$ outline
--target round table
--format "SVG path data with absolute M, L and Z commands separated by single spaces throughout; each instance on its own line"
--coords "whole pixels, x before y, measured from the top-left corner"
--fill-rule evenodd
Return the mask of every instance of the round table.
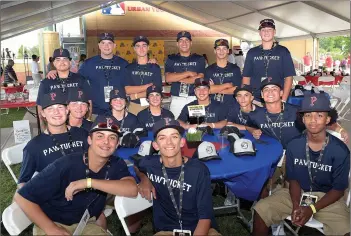
M 255 156 L 247 156 L 237 157 L 233 154 L 229 152 L 229 143 L 225 138 L 224 141 L 225 147 L 217 151 L 222 160 L 212 160 L 204 162 L 209 169 L 211 178 L 213 180 L 223 181 L 230 190 L 238 197 L 253 201 L 258 199 L 259 195 L 264 184 L 269 177 L 273 174 L 277 164 L 283 152 L 283 149 L 281 145 L 277 140 L 264 135 L 259 139 L 265 143 L 253 141 L 257 151 Z M 131 162 L 134 161 L 129 157 L 138 152 L 138 148 L 118 148 L 115 154 L 120 157 Z M 219 130 L 214 130 L 215 136 L 205 135 L 202 140 L 217 143 L 219 142 Z M 245 139 L 254 140 L 253 136 L 248 131 L 243 132 L 245 135 Z M 142 141 L 154 139 L 150 131 L 147 137 L 141 139 Z M 135 176 L 133 168 L 130 168 L 131 173 Z M 218 147 L 223 145 L 215 145 Z

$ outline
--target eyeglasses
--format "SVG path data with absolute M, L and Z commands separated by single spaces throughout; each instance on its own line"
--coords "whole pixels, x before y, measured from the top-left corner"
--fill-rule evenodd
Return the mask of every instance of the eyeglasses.
M 106 123 L 98 123 L 97 126 L 97 128 L 104 129 L 110 129 L 114 130 L 118 132 L 119 128 L 118 126 L 113 124 L 114 125 L 109 125 Z

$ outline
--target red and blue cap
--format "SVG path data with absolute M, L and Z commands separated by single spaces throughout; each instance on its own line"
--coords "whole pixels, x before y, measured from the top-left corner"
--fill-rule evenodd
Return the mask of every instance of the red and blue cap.
M 67 93 L 63 93 L 62 91 L 54 91 L 56 92 L 51 92 L 42 96 L 41 103 L 42 109 L 44 109 L 50 106 L 58 104 L 67 105 Z
M 318 93 L 320 94 L 314 93 L 312 94 L 307 94 L 305 95 L 301 105 L 300 111 L 301 113 L 312 112 L 328 112 L 332 110 L 330 101 L 327 96 L 323 93 Z
M 153 127 L 153 134 L 155 139 L 157 135 L 161 130 L 168 128 L 172 128 L 177 130 L 181 136 L 183 135 L 185 131 L 183 127 L 182 127 L 178 121 L 170 118 L 162 118 L 162 119 L 156 122 Z

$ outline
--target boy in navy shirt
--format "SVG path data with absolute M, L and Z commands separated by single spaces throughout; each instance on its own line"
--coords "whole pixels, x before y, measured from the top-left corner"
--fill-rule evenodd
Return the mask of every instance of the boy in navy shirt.
M 306 132 L 295 138 L 288 144 L 286 154 L 287 159 L 286 163 L 287 177 L 290 184 L 289 189 L 284 188 L 275 192 L 270 196 L 261 200 L 256 204 L 255 209 L 253 235 L 268 235 L 268 227 L 273 224 L 283 220 L 290 215 L 293 224 L 302 227 L 312 216 L 323 224 L 323 230 L 326 235 L 349 235 L 350 229 L 350 213 L 342 198 L 345 190 L 348 186 L 348 177 L 350 169 L 350 152 L 348 148 L 342 141 L 326 132 L 327 125 L 330 121 L 330 103 L 327 97 L 322 94 L 312 94 L 305 96 L 300 110 L 303 114 L 303 122 L 306 126 Z
M 170 106 L 170 110 L 177 119 L 183 107 L 187 104 L 191 102 L 196 100 L 194 92 L 194 85 L 195 79 L 200 78 L 204 78 L 205 65 L 206 63 L 204 57 L 196 54 L 191 54 L 192 38 L 190 33 L 186 31 L 182 31 L 177 34 L 177 46 L 179 50 L 179 53 L 175 55 L 173 54 L 168 56 L 165 65 L 165 79 L 167 83 L 171 83 L 171 92 L 172 98 Z
M 181 230 L 185 233 L 190 231 L 194 235 L 220 235 L 213 227 L 215 224 L 212 204 L 211 183 L 209 169 L 197 159 L 190 159 L 182 157 L 181 150 L 185 143 L 185 139 L 182 137 L 184 130 L 177 121 L 166 118 L 156 122 L 153 128 L 154 138 L 153 147 L 160 152 L 161 156 L 147 156 L 136 163 L 136 172 L 141 181 L 139 185 L 139 191 L 142 196 L 149 200 L 153 192 L 153 223 L 156 235 L 174 235 L 175 230 Z
M 66 125 L 67 115 L 68 111 L 66 105 L 67 97 L 61 92 L 51 92 L 53 93 L 46 94 L 42 96 L 42 105 L 43 109 L 41 112 L 48 125 L 47 129 L 39 135 L 33 138 L 25 147 L 23 151 L 23 161 L 18 182 L 19 186 L 20 187 L 31 179 L 35 172 L 40 172 L 47 166 L 56 160 L 73 152 L 82 152 L 87 150 L 88 146 L 87 142 L 88 132 L 82 128 L 74 127 L 70 127 Z
M 124 84 L 126 93 L 131 99 L 128 107 L 128 111 L 133 114 L 136 115 L 142 110 L 148 106 L 146 99 L 147 98 L 146 93 L 147 88 L 154 85 L 162 88 L 162 83 L 161 70 L 159 65 L 155 64 L 148 63 L 148 59 L 149 41 L 146 37 L 142 36 L 138 36 L 134 38 L 133 44 L 134 50 L 137 56 L 137 61 L 128 65 L 126 68 L 126 75 L 124 79 Z
M 233 94 L 236 88 L 241 86 L 242 78 L 240 68 L 235 64 L 228 62 L 229 45 L 228 40 L 224 39 L 217 39 L 214 44 L 214 52 L 216 56 L 216 62 L 205 69 L 205 80 L 209 82 L 211 86 L 210 88 L 211 98 L 230 107 L 232 106 L 235 100 L 233 97 Z
M 90 86 L 87 81 L 78 74 L 70 72 L 71 60 L 70 54 L 68 50 L 59 48 L 61 49 L 55 49 L 53 56 L 54 64 L 57 70 L 53 72 L 54 79 L 45 79 L 41 81 L 38 94 L 37 100 L 36 102 L 38 106 L 38 113 L 40 118 L 41 126 L 42 130 L 45 130 L 46 126 L 41 115 L 42 105 L 42 96 L 51 92 L 55 92 L 60 91 L 63 93 L 67 93 L 72 90 L 81 90 L 85 93 L 87 97 L 89 102 L 89 107 L 91 111 L 92 105 L 92 100 L 90 96 L 91 91 Z
M 123 159 L 113 156 L 114 152 L 118 146 L 119 134 L 118 127 L 111 117 L 101 117 L 93 125 L 88 138 L 88 142 L 90 146 L 86 153 L 77 153 L 69 155 L 54 162 L 37 175 L 15 194 L 15 200 L 25 213 L 35 224 L 33 231 L 33 235 L 72 235 L 81 219 L 86 217 L 88 219 L 87 224 L 79 235 L 109 235 L 106 231 L 106 225 L 100 225 L 99 216 L 103 216 L 102 212 L 104 208 L 107 193 L 114 195 L 129 197 L 135 197 L 137 194 L 137 187 L 134 178 L 131 176 Z
M 89 109 L 89 101 L 84 91 L 80 90 L 74 90 L 69 92 L 68 97 L 68 105 L 69 115 L 67 121 L 68 126 L 80 127 L 88 131 L 90 130 L 92 124 L 93 123 L 85 118 L 87 113 Z
M 149 108 L 143 110 L 138 113 L 137 117 L 140 124 L 144 126 L 146 130 L 151 131 L 155 123 L 156 122 L 163 118 L 169 118 L 174 119 L 174 115 L 168 110 L 161 107 L 162 97 L 162 88 L 154 85 L 147 88 L 147 95 L 148 101 L 150 105 Z
M 193 127 L 197 127 L 198 125 L 205 126 L 209 126 L 214 129 L 215 128 L 221 128 L 225 126 L 227 122 L 227 115 L 228 111 L 226 106 L 216 101 L 211 101 L 209 96 L 210 86 L 208 82 L 203 79 L 197 79 L 195 82 L 195 92 L 197 100 L 190 103 L 184 106 L 178 119 L 179 122 L 183 128 L 188 129 Z M 200 118 L 199 121 L 202 124 L 190 124 L 196 121 L 198 119 L 189 116 L 189 107 L 196 105 L 204 106 L 202 107 L 205 112 L 205 116 Z
M 244 67 L 242 84 L 249 84 L 253 87 L 255 99 L 260 102 L 260 84 L 262 80 L 268 77 L 278 78 L 280 87 L 283 88 L 282 100 L 287 101 L 292 86 L 293 78 L 296 74 L 293 62 L 289 51 L 286 47 L 279 45 L 274 40 L 275 33 L 276 33 L 274 20 L 270 19 L 265 19 L 260 21 L 259 32 L 263 44 L 250 49 L 247 54 Z

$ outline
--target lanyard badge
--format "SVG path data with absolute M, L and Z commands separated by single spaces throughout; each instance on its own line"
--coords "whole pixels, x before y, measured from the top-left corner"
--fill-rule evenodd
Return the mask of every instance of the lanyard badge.
M 273 43 L 271 49 L 269 49 L 268 53 L 266 56 L 262 45 L 260 45 L 261 53 L 262 59 L 263 57 L 265 72 L 265 77 L 263 77 L 262 76 L 261 81 L 267 78 L 268 76 L 268 70 L 270 59 L 270 57 L 272 53 L 273 49 L 275 45 L 275 43 Z

